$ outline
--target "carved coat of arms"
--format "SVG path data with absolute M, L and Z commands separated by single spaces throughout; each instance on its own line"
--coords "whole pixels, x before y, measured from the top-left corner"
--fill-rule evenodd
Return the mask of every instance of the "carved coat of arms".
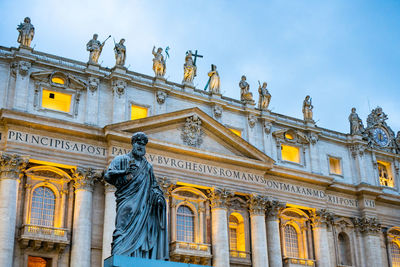
M 203 131 L 201 127 L 201 123 L 202 125 L 200 118 L 196 115 L 194 115 L 188 118 L 187 118 L 185 123 L 182 129 L 181 137 L 184 143 L 190 146 L 196 147 L 200 146 L 203 140 L 202 139 Z

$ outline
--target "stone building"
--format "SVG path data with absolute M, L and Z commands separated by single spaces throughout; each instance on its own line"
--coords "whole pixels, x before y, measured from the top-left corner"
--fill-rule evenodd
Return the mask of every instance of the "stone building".
M 194 88 L 188 81 L 181 84 L 165 80 L 161 75 L 153 77 L 130 71 L 120 65 L 111 69 L 35 51 L 28 47 L 14 48 L 0 47 L 0 215 L 0 266 L 70 266 L 74 267 L 101 266 L 103 259 L 110 255 L 115 212 L 114 188 L 102 181 L 102 173 L 112 158 L 130 150 L 130 138 L 133 132 L 144 131 L 149 137 L 147 160 L 153 164 L 155 173 L 168 201 L 168 220 L 171 260 L 222 267 L 269 266 L 318 266 L 322 267 L 345 266 L 400 266 L 400 231 L 399 194 L 400 140 L 385 122 L 387 117 L 380 108 L 374 109 L 368 118 L 366 129 L 362 125 L 350 134 L 337 132 L 316 126 L 309 114 L 307 120 L 293 118 L 257 108 L 254 101 L 241 101 Z M 354 124 L 359 116 L 354 115 L 350 121 Z

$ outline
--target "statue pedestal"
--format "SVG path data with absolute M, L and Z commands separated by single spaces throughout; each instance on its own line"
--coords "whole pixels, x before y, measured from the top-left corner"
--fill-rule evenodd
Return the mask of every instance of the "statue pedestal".
M 113 72 L 120 74 L 126 74 L 127 69 L 126 68 L 122 66 L 117 65 L 115 66 L 110 70 Z
M 157 84 L 164 84 L 166 83 L 166 79 L 163 77 L 159 76 L 155 76 L 153 82 Z
M 194 93 L 194 89 L 195 89 L 194 85 L 189 83 L 184 82 L 183 85 L 183 90 L 190 93 Z
M 33 50 L 33 48 L 26 46 L 20 45 L 18 51 L 21 53 L 27 54 L 31 54 Z
M 125 256 L 115 255 L 105 259 L 104 263 L 104 267 L 130 267 L 135 266 L 158 267 L 188 267 L 205 266 L 203 265 L 199 265 L 183 263 L 174 262 L 168 261 L 154 260 L 139 258 Z
M 99 71 L 100 67 L 100 66 L 99 64 L 87 63 L 87 69 L 95 71 Z

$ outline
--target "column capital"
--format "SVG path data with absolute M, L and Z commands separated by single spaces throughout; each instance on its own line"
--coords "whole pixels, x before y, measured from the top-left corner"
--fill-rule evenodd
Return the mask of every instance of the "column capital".
M 267 197 L 256 194 L 251 194 L 248 199 L 248 206 L 250 214 L 251 215 L 261 215 L 265 216 L 265 213 L 268 200 Z
M 325 209 L 318 209 L 311 215 L 312 225 L 314 228 L 327 226 L 328 224 L 332 223 L 333 219 L 333 213 L 330 212 Z
M 354 224 L 356 230 L 362 233 L 371 234 L 376 234 L 380 233 L 381 229 L 381 225 L 378 220 L 377 218 L 373 217 L 370 218 L 364 217 L 360 218 L 352 218 L 352 220 Z
M 0 179 L 11 179 L 18 180 L 26 167 L 29 161 L 29 157 L 25 156 L 21 156 L 16 154 L 12 154 L 4 152 L 0 152 Z
M 165 197 L 169 197 L 174 189 L 176 188 L 176 183 L 169 179 L 164 176 L 164 177 L 157 179 L 158 184 L 163 192 Z
M 116 191 L 116 187 L 113 185 L 109 184 L 109 183 L 104 181 L 104 188 L 105 194 L 111 193 L 115 193 Z
M 281 209 L 282 209 L 287 205 L 283 202 L 281 202 L 277 200 L 269 200 L 267 204 L 267 216 L 269 220 L 276 220 Z
M 211 204 L 211 208 L 227 208 L 227 207 L 229 204 L 230 199 L 234 196 L 234 192 L 230 190 L 219 188 L 213 188 L 213 189 L 209 191 L 209 197 Z
M 96 170 L 91 168 L 79 167 L 74 171 L 73 176 L 75 191 L 82 190 L 93 191 L 93 188 L 95 181 L 102 177 L 103 170 Z

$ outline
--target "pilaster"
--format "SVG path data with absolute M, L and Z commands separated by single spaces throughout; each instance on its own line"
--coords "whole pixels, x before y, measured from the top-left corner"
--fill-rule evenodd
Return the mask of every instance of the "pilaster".
M 225 189 L 215 188 L 209 194 L 211 204 L 212 222 L 212 246 L 213 262 L 213 266 L 218 267 L 224 267 L 229 266 L 229 251 L 228 230 L 227 211 L 227 207 L 229 200 L 233 195 L 233 193 Z
M 13 255 L 14 251 L 16 220 L 17 204 L 19 180 L 28 162 L 28 158 L 13 154 L 9 154 L 4 152 L 0 152 L 0 230 L 0 261 L 2 266 L 9 267 L 13 266 Z
M 268 249 L 266 228 L 265 219 L 265 214 L 267 202 L 266 198 L 260 195 L 252 194 L 248 200 L 250 216 L 251 224 L 251 229 L 252 251 L 252 263 L 254 267 L 268 266 Z

